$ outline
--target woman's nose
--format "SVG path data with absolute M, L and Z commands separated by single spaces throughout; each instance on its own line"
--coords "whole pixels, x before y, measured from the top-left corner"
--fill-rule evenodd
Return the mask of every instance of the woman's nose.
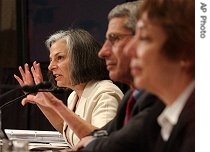
M 50 63 L 48 67 L 48 70 L 52 71 L 55 67 L 56 69 L 56 64 L 52 61 L 50 61 Z

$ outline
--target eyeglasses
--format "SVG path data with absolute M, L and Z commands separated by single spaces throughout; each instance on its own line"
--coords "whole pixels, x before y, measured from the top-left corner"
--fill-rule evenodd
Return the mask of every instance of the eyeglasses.
M 133 36 L 134 35 L 130 33 L 126 34 L 115 33 L 111 33 L 111 35 L 110 33 L 106 39 L 113 45 L 116 45 L 119 41 L 129 36 Z

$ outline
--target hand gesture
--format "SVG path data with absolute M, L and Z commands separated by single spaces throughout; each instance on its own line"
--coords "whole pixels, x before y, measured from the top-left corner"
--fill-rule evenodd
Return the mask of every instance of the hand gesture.
M 21 75 L 22 78 L 18 77 L 20 76 L 14 75 L 15 78 L 21 86 L 26 85 L 34 85 L 34 83 L 37 84 L 41 82 L 43 82 L 43 78 L 40 66 L 40 63 L 37 63 L 36 61 L 34 62 L 33 63 L 33 67 L 32 65 L 31 70 L 30 72 L 29 65 L 26 63 L 24 66 L 24 70 L 20 65 L 19 67 L 19 71 Z
M 57 104 L 59 102 L 63 102 L 55 97 L 55 96 L 48 92 L 39 92 L 35 95 L 27 95 L 27 97 L 23 99 L 21 103 L 23 104 L 21 105 L 25 105 L 26 103 L 30 103 L 29 102 L 34 104 L 35 103 L 42 106 L 43 107 L 54 108 Z

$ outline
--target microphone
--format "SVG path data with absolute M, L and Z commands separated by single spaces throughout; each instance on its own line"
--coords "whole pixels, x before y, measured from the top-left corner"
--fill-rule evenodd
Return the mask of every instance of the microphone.
M 52 84 L 52 83 L 45 81 L 43 82 L 42 82 L 36 85 L 26 85 L 22 86 L 22 88 L 21 89 L 25 92 L 29 93 L 44 92 L 50 92 L 57 93 L 61 93 L 65 92 L 66 88 L 60 87 L 54 87 Z
M 1 106 L 0 107 L 0 111 L 5 107 L 10 104 L 16 102 L 14 101 L 18 101 L 24 98 L 28 95 L 32 93 L 41 92 L 46 92 L 59 93 L 63 93 L 65 92 L 67 88 L 63 87 L 55 87 L 49 82 L 46 81 L 42 82 L 36 85 L 25 85 L 21 87 L 16 88 L 8 92 L 13 92 L 17 90 L 17 89 L 21 89 L 25 92 L 27 93 L 10 101 L 6 103 Z M 3 96 L 9 95 L 7 94 L 9 93 L 4 93 L 6 94 L 3 94 Z M 1 95 L 0 98 L 1 100 Z
M 32 93 L 39 92 L 40 89 L 50 89 L 52 86 L 53 85 L 49 82 L 43 81 L 45 82 L 42 82 L 36 85 L 26 85 L 22 86 L 22 88 L 21 89 L 25 92 Z

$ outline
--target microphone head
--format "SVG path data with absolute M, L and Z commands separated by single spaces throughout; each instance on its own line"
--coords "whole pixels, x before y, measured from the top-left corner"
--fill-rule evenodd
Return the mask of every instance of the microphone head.
M 43 81 L 45 82 L 42 82 L 36 85 L 26 85 L 22 86 L 22 90 L 25 92 L 32 93 L 39 92 L 39 89 L 50 89 L 52 86 L 53 85 L 49 82 Z
M 44 81 L 36 85 L 39 89 L 48 89 L 52 87 L 52 83 L 47 81 Z
M 33 85 L 24 85 L 24 87 L 23 85 L 21 89 L 25 92 L 29 92 L 27 93 L 31 92 L 29 93 L 34 93 L 38 91 L 37 87 Z

